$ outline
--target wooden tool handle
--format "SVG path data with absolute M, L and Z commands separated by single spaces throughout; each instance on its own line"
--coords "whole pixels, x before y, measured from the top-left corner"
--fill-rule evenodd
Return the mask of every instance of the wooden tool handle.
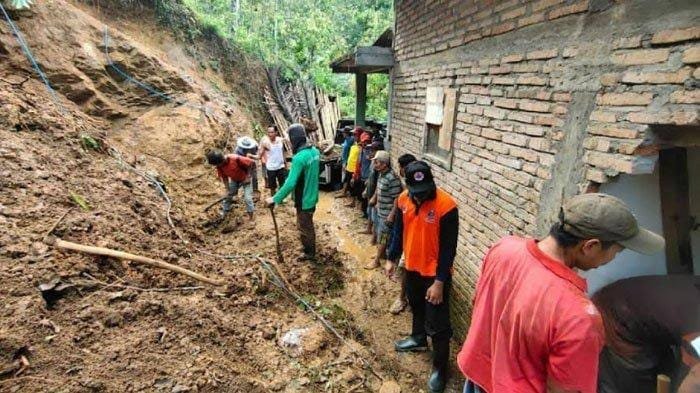
M 71 242 L 56 238 L 50 243 L 59 248 L 82 252 L 90 254 L 107 256 L 141 263 L 185 275 L 202 282 L 217 286 L 221 286 L 225 284 L 224 282 L 207 277 L 192 271 L 172 264 L 141 256 L 102 247 L 89 246 Z

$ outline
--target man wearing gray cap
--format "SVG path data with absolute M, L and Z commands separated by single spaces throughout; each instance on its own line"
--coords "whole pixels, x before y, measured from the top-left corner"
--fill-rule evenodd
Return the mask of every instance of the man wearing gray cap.
M 594 269 L 608 263 L 625 248 L 646 254 L 653 254 L 664 249 L 663 238 L 641 227 L 624 202 L 606 194 L 592 193 L 575 196 L 565 203 L 560 212 L 558 221 L 551 227 L 549 235 L 540 241 L 512 236 L 501 239 L 486 253 L 478 283 L 470 328 L 457 360 L 460 369 L 467 379 L 464 392 L 570 392 L 595 393 L 597 389 L 599 355 L 604 342 L 601 315 L 586 295 L 587 283 L 574 271 Z

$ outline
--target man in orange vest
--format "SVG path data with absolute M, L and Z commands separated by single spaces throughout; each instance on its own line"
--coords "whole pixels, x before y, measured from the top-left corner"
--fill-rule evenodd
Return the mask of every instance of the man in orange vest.
M 410 336 L 395 343 L 395 350 L 401 352 L 422 351 L 427 350 L 427 336 L 431 337 L 433 352 L 433 370 L 428 381 L 429 392 L 440 392 L 444 391 L 448 376 L 449 343 L 452 333 L 449 310 L 449 301 L 451 285 L 452 267 L 456 253 L 458 232 L 458 210 L 456 202 L 449 194 L 435 185 L 430 165 L 422 161 L 414 161 L 405 167 L 405 179 L 408 190 L 401 193 L 397 200 L 396 205 L 400 214 L 396 215 L 394 224 L 402 235 L 391 246 L 388 257 L 394 261 L 403 252 L 405 260 L 407 297 L 413 313 L 412 332 Z

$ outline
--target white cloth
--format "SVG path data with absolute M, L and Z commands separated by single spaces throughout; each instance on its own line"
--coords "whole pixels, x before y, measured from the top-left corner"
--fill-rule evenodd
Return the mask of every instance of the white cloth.
M 284 168 L 285 164 L 284 157 L 284 146 L 282 138 L 277 137 L 273 143 L 270 139 L 266 137 L 264 140 L 265 145 L 264 145 L 267 150 L 266 169 L 272 171 L 278 170 Z

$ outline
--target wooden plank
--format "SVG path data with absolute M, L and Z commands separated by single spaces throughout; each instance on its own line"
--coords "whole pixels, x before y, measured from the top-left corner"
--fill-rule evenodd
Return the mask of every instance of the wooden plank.
M 391 68 L 394 64 L 394 57 L 391 48 L 370 46 L 366 47 L 358 47 L 355 54 L 355 67 L 368 67 Z
M 439 133 L 438 143 L 438 147 L 447 151 L 451 150 L 456 116 L 456 103 L 458 102 L 457 95 L 457 89 L 449 88 L 444 90 L 445 101 L 442 126 Z
M 663 231 L 666 242 L 666 262 L 668 274 L 692 274 L 692 253 L 690 239 L 690 229 L 691 225 L 690 210 L 687 153 L 686 148 L 672 148 L 659 151 L 660 185 Z
M 443 112 L 444 92 L 442 87 L 438 86 L 428 86 L 426 89 L 426 109 L 425 122 L 430 124 L 441 125 L 443 121 Z

